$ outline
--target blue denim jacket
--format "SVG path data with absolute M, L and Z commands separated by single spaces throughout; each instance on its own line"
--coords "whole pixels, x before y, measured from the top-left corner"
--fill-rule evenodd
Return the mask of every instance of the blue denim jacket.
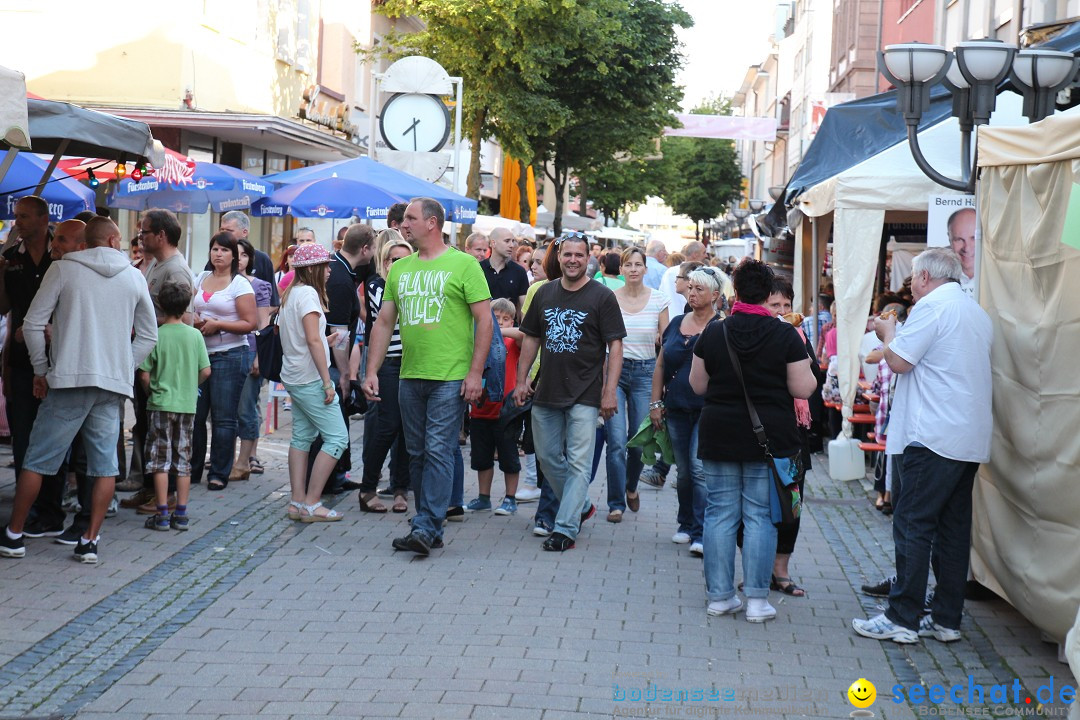
M 506 350 L 501 329 L 492 311 L 492 333 L 490 346 L 483 372 L 482 378 L 487 400 L 491 402 L 503 402 L 504 396 Z

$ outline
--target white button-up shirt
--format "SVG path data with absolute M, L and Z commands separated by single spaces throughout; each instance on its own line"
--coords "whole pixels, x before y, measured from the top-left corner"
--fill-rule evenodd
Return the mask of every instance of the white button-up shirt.
M 917 302 L 889 347 L 896 354 L 914 366 L 912 370 L 899 376 L 892 402 L 887 441 L 887 454 L 902 454 L 907 446 L 917 442 L 943 457 L 960 461 L 984 463 L 989 460 L 993 421 L 992 416 L 990 355 L 993 333 L 989 315 L 956 283 L 950 282 L 935 289 Z

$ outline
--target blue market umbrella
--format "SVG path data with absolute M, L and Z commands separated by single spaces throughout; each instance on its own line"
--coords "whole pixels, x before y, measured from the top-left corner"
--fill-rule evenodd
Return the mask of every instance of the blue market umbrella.
M 336 177 L 364 182 L 401 197 L 403 202 L 413 197 L 426 196 L 439 201 L 447 211 L 447 220 L 458 222 L 472 222 L 476 218 L 477 202 L 433 183 L 427 182 L 409 174 L 374 161 L 367 156 L 352 159 L 315 165 L 265 176 L 263 179 L 278 185 L 287 186 L 291 184 L 322 178 Z M 369 218 L 385 218 L 385 215 L 373 215 Z
M 71 219 L 81 211 L 94 211 L 96 205 L 93 191 L 59 170 L 54 170 L 40 195 L 48 203 L 50 220 L 57 221 Z M 15 203 L 19 197 L 33 194 L 50 162 L 30 153 L 19 153 L 14 159 L 7 173 L 0 182 L 0 195 L 3 199 L 0 209 L 0 219 L 9 220 L 14 218 Z
M 208 162 L 196 162 L 176 153 L 168 153 L 164 165 L 138 180 L 129 177 L 119 181 L 106 195 L 106 206 L 115 208 L 133 210 L 143 210 L 151 208 L 164 208 L 176 212 L 202 214 L 211 209 L 216 212 L 248 208 L 256 201 L 266 196 L 273 187 L 263 179 L 231 166 Z
M 356 180 L 337 177 L 329 177 L 298 182 L 280 187 L 265 198 L 254 203 L 251 210 L 253 216 L 277 216 L 291 215 L 295 217 L 348 218 L 357 217 L 361 219 L 385 218 L 391 205 L 405 201 L 405 197 L 388 192 L 373 185 Z

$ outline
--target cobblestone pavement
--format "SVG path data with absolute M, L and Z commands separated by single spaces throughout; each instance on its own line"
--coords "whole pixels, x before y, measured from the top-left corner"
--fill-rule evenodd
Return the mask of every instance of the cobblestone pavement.
M 390 539 L 406 531 L 405 515 L 363 515 L 352 492 L 337 502 L 348 514 L 342 523 L 303 526 L 284 519 L 288 427 L 261 442 L 266 475 L 213 494 L 198 486 L 191 501 L 192 529 L 187 534 L 150 532 L 131 510 L 105 523 L 98 566 L 73 563 L 70 549 L 44 539 L 29 540 L 24 561 L 0 560 L 0 718 L 64 716 L 81 718 L 380 717 L 533 719 L 639 717 L 846 717 L 854 710 L 845 693 L 855 679 L 870 679 L 879 694 L 870 711 L 883 718 L 920 717 L 920 706 L 892 702 L 895 685 L 975 684 L 1020 684 L 1019 704 L 988 702 L 979 710 L 991 717 L 1033 708 L 1023 702 L 1045 683 L 1074 684 L 1071 674 L 1037 630 L 1002 600 L 967 602 L 963 641 L 902 646 L 855 637 L 849 620 L 880 612 L 879 601 L 860 595 L 859 585 L 892 572 L 890 520 L 871 510 L 865 483 L 830 481 L 821 456 L 808 481 L 806 512 L 791 570 L 809 597 L 792 599 L 773 592 L 778 619 L 758 626 L 738 617 L 706 618 L 701 562 L 669 540 L 674 530 L 675 492 L 642 491 L 642 510 L 614 526 L 598 518 L 585 527 L 575 551 L 545 554 L 529 531 L 535 504 L 524 504 L 514 518 L 479 513 L 447 526 L 446 548 L 425 559 L 391 551 Z M 9 509 L 14 481 L 10 470 L 0 472 L 0 506 Z M 592 486 L 592 498 L 603 503 L 603 477 Z M 468 474 L 466 498 L 475 495 L 475 473 Z M 1044 710 L 1065 717 L 1059 704 Z M 957 711 L 948 702 L 935 712 Z M 352 423 L 358 441 L 363 423 Z

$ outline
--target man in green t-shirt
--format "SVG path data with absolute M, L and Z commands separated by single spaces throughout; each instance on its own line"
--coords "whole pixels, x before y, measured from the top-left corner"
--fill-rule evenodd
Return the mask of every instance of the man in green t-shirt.
M 370 401 L 379 401 L 378 371 L 384 359 L 394 325 L 399 324 L 402 347 L 399 400 L 417 510 L 409 535 L 393 540 L 393 548 L 428 555 L 431 547 L 442 547 L 442 528 L 451 495 L 458 428 L 466 403 L 476 403 L 482 391 L 481 377 L 492 337 L 490 295 L 485 277 L 476 259 L 442 243 L 443 207 L 432 198 L 416 198 L 408 205 L 400 230 L 419 251 L 392 264 L 380 312 L 370 337 L 364 391 Z

